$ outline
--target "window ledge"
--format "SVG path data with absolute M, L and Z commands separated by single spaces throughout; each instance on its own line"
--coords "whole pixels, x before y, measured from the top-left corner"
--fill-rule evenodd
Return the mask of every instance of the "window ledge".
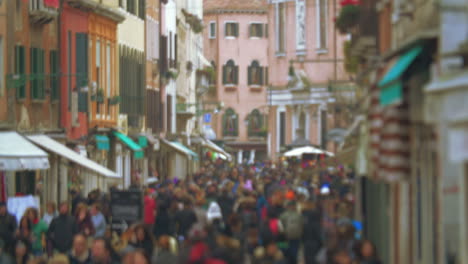
M 305 50 L 297 50 L 296 53 L 297 56 L 305 56 L 307 53 L 307 51 Z
M 216 38 L 216 37 L 207 37 L 211 40 L 217 39 Z
M 322 48 L 318 49 L 316 51 L 317 54 L 324 54 L 328 53 L 328 49 Z
M 46 102 L 46 99 L 31 99 L 31 102 L 37 104 L 41 104 Z
M 276 57 L 285 57 L 286 55 L 286 53 L 284 52 L 278 52 L 278 50 L 275 54 Z
M 16 102 L 19 103 L 24 103 L 26 100 L 26 98 L 16 98 Z
M 225 85 L 225 90 L 232 91 L 236 90 L 237 89 L 237 85 L 233 84 L 225 84 L 224 87 Z
M 257 40 L 262 39 L 262 37 L 254 36 L 248 38 L 252 40 Z
M 262 91 L 262 86 L 260 85 L 250 85 L 250 90 L 254 92 L 258 92 Z
M 232 40 L 236 39 L 238 37 L 232 36 L 225 36 L 225 39 Z

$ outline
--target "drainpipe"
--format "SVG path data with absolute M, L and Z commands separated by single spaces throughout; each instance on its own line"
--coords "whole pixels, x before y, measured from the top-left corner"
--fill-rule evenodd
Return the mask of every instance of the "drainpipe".
M 58 37 L 57 46 L 57 57 L 59 69 L 59 73 L 58 74 L 59 78 L 58 93 L 59 102 L 58 121 L 57 128 L 61 128 L 61 123 L 62 113 L 61 108 L 62 100 L 61 96 L 62 92 L 62 85 L 61 87 L 62 79 L 62 73 L 61 56 L 62 58 L 61 52 L 62 38 L 61 29 L 62 21 L 61 17 L 63 9 L 63 1 L 65 0 L 59 0 L 59 4 L 57 22 L 57 39 Z M 66 133 L 66 131 L 64 128 L 64 132 Z
M 14 50 L 15 42 L 15 25 L 16 5 L 16 1 L 5 1 L 7 13 L 6 11 L 7 36 L 6 38 L 7 54 L 7 61 L 9 76 L 13 76 L 15 73 L 15 67 L 14 63 L 15 49 Z M 8 109 L 10 110 L 8 116 L 8 123 L 13 125 L 13 129 L 17 127 L 16 112 L 16 89 L 12 89 L 7 85 L 6 89 L 7 101 Z M 10 10 L 10 12 L 7 11 Z

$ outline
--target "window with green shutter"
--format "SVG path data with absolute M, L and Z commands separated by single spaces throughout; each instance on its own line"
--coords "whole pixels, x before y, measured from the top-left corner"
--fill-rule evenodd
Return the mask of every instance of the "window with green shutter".
M 82 88 L 88 85 L 88 38 L 86 33 L 76 33 L 75 39 L 76 43 L 76 82 L 75 86 L 78 90 L 78 112 L 88 112 L 88 92 L 82 91 Z
M 225 36 L 228 37 L 238 37 L 239 33 L 239 27 L 238 23 L 234 22 L 228 22 L 226 23 L 225 24 Z
M 50 88 L 50 92 L 51 100 L 58 100 L 59 98 L 59 77 L 58 56 L 58 52 L 55 50 L 51 50 L 49 54 L 50 74 L 49 82 Z
M 236 66 L 234 61 L 233 60 L 229 60 L 223 67 L 223 84 L 228 85 L 238 84 L 238 66 Z
M 254 38 L 262 38 L 263 36 L 263 32 L 264 28 L 263 27 L 264 25 L 260 23 L 251 23 L 249 29 L 249 37 Z
M 45 99 L 45 75 L 44 68 L 45 70 L 44 55 L 44 50 L 39 48 L 30 48 L 30 75 L 31 93 L 32 99 Z
M 25 67 L 25 50 L 24 46 L 16 46 L 15 49 L 15 71 L 14 86 L 16 89 L 16 95 L 18 99 L 22 99 L 26 98 L 26 88 Z
M 238 136 L 238 116 L 232 108 L 228 108 L 223 116 L 223 135 L 226 136 L 232 136 L 234 137 Z
M 257 86 L 263 85 L 263 69 L 260 65 L 258 61 L 254 60 L 248 68 L 248 85 L 259 85 Z

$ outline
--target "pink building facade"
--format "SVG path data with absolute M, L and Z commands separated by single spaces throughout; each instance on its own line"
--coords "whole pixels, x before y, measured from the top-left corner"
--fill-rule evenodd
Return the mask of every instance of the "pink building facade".
M 212 120 L 205 120 L 205 128 L 212 129 L 216 135 L 216 141 L 237 157 L 237 162 L 246 161 L 251 162 L 267 158 L 268 150 L 267 144 L 268 132 L 268 106 L 267 102 L 269 55 L 267 0 L 258 1 L 244 0 L 240 1 L 218 0 L 204 0 L 204 55 L 214 66 L 216 73 L 216 79 L 212 80 L 210 89 L 203 97 L 202 102 L 205 106 L 224 104 L 223 110 L 212 116 Z
M 269 74 L 270 78 L 268 95 L 269 113 L 268 123 L 269 127 L 269 156 L 275 159 L 288 148 L 306 143 L 335 151 L 336 145 L 327 140 L 327 133 L 332 129 L 346 126 L 338 116 L 340 111 L 337 105 L 339 103 L 332 88 L 338 86 L 346 86 L 350 79 L 344 68 L 343 44 L 345 40 L 345 36 L 340 35 L 335 28 L 333 20 L 339 8 L 338 0 L 275 0 L 268 3 L 269 44 L 268 48 Z

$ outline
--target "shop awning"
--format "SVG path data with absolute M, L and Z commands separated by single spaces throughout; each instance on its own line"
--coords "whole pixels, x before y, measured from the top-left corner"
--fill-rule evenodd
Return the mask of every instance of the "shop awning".
M 116 173 L 101 165 L 87 158 L 82 156 L 76 152 L 71 149 L 47 136 L 43 135 L 34 135 L 32 136 L 28 136 L 27 138 L 34 143 L 48 151 L 52 152 L 60 156 L 85 168 L 107 177 L 116 178 L 120 178 Z
M 0 132 L 0 171 L 10 171 L 33 170 L 44 170 L 50 167 L 48 158 L 48 154 L 33 144 L 16 132 Z
M 196 161 L 198 159 L 198 155 L 190 149 L 178 142 L 172 142 L 163 139 L 162 141 L 163 143 L 177 151 L 182 153 L 188 156 L 192 156 Z
M 121 132 L 114 131 L 113 133 L 118 139 L 129 147 L 134 153 L 134 158 L 136 159 L 140 159 L 144 157 L 144 153 L 143 150 L 139 144 L 135 142 L 129 137 L 124 134 L 120 133 Z
M 105 150 L 109 151 L 110 149 L 110 142 L 108 137 L 104 135 L 95 135 L 96 143 L 98 149 L 101 150 Z
M 232 159 L 231 155 L 224 150 L 213 142 L 209 140 L 205 139 L 202 143 L 203 146 L 215 152 L 219 153 L 222 159 L 227 160 L 232 160 Z
M 397 58 L 395 64 L 389 68 L 383 78 L 379 81 L 378 86 L 381 90 L 380 95 L 380 105 L 386 105 L 393 104 L 401 101 L 403 96 L 403 89 L 402 76 L 411 65 L 422 52 L 424 46 L 420 45 L 411 49 L 402 55 Z

